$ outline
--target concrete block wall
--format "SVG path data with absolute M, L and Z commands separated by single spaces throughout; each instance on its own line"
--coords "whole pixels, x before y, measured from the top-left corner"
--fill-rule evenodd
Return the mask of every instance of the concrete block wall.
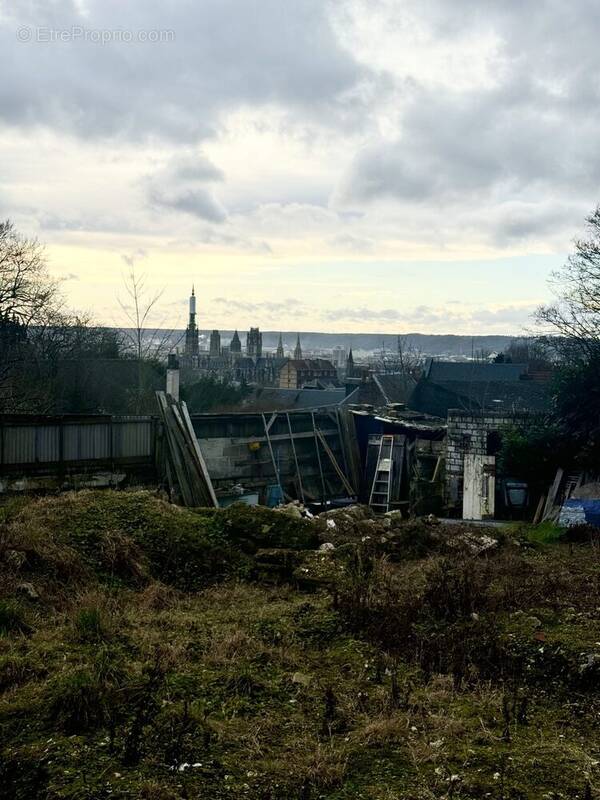
M 448 412 L 448 424 L 446 442 L 446 484 L 447 500 L 450 505 L 455 506 L 461 503 L 464 465 L 464 457 L 467 453 L 481 455 L 487 455 L 487 437 L 489 432 L 501 430 L 514 424 L 520 415 L 516 414 L 510 415 L 502 413 L 465 411 L 451 408 Z

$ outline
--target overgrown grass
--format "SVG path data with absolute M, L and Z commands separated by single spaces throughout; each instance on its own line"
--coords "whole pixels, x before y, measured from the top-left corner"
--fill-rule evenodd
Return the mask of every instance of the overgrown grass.
M 0 636 L 7 636 L 13 634 L 21 634 L 28 633 L 30 629 L 26 622 L 23 610 L 14 602 L 4 600 L 0 600 Z
M 529 542 L 539 544 L 556 544 L 563 538 L 565 530 L 564 528 L 550 521 L 546 521 L 535 525 L 524 523 L 515 523 L 506 526 L 506 530 L 515 536 Z
M 293 585 L 261 585 L 253 580 L 253 556 L 262 546 L 309 546 L 312 532 L 268 512 L 192 513 L 165 507 L 147 494 L 86 494 L 63 501 L 45 501 L 12 522 L 12 543 L 26 545 L 26 563 L 16 572 L 12 556 L 6 561 L 3 603 L 16 613 L 0 640 L 0 791 L 10 800 L 182 800 L 192 798 L 267 800 L 377 800 L 592 798 L 600 796 L 600 746 L 596 730 L 600 705 L 600 559 L 591 544 L 519 546 L 508 536 L 478 556 L 458 541 L 455 525 L 444 548 L 444 531 L 410 527 L 362 542 L 362 535 L 328 553 L 312 553 L 303 563 L 328 575 L 321 588 L 305 593 Z M 41 592 L 38 603 L 15 600 L 16 581 L 26 575 Z M 228 554 L 236 541 L 238 550 L 224 566 L 200 565 L 201 552 Z M 181 563 L 188 542 L 198 536 L 203 544 L 191 549 L 193 565 Z M 126 547 L 106 553 L 105 532 Z M 168 566 L 158 566 L 159 555 L 173 552 L 179 553 Z M 62 553 L 68 558 L 68 568 L 58 565 Z M 176 543 L 157 544 L 161 534 Z M 18 629 L 19 620 L 28 626 L 27 636 Z M 245 567 L 231 575 L 231 564 Z M 201 581 L 191 576 L 200 567 Z

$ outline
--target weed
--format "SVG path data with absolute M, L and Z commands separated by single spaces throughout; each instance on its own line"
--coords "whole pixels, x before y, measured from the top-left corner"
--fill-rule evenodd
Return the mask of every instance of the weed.
M 91 601 L 83 601 L 75 613 L 73 623 L 76 638 L 79 642 L 96 644 L 105 641 L 110 638 L 110 631 L 108 619 L 106 612 L 98 605 Z
M 6 636 L 12 634 L 27 634 L 31 633 L 31 629 L 25 620 L 22 609 L 14 603 L 0 599 L 0 636 Z
M 75 671 L 59 676 L 52 681 L 47 698 L 48 718 L 49 722 L 57 726 L 67 734 L 78 734 L 100 727 L 106 723 L 109 717 L 109 699 L 106 686 L 90 668 L 80 668 Z
M 23 684 L 30 680 L 43 674 L 45 670 L 28 658 L 15 655 L 0 656 L 0 693 L 9 689 Z

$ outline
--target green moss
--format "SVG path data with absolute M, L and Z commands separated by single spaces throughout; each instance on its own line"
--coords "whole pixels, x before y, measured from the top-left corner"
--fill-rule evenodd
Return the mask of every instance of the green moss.
M 524 523 L 516 523 L 504 526 L 506 531 L 511 535 L 518 539 L 535 544 L 557 544 L 561 539 L 565 529 L 548 520 L 535 525 Z

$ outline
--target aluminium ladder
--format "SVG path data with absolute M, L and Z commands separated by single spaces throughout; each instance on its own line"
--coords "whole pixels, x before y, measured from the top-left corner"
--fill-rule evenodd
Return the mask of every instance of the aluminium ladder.
M 389 511 L 391 494 L 393 463 L 392 458 L 392 454 L 394 443 L 394 435 L 381 435 L 378 456 L 376 467 L 369 500 L 369 506 L 377 513 L 383 514 Z

